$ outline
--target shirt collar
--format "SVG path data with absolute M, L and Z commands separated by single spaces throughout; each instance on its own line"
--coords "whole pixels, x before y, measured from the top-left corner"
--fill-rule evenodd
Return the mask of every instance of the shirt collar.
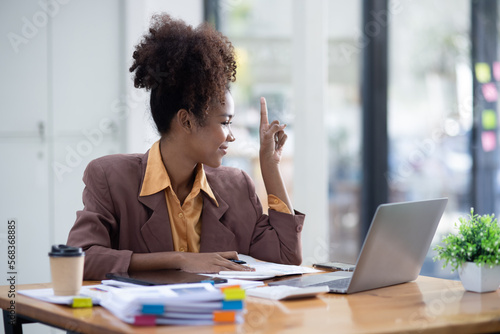
M 144 179 L 139 196 L 148 196 L 159 192 L 171 186 L 171 182 L 168 174 L 163 162 L 160 149 L 160 142 L 156 141 L 150 149 Z M 194 183 L 190 195 L 187 197 L 195 196 L 202 190 L 211 198 L 218 207 L 218 203 L 209 184 L 202 164 L 198 164 Z

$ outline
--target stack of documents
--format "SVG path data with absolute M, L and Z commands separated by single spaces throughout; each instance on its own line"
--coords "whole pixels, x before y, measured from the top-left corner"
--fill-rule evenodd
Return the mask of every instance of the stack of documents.
M 128 323 L 136 325 L 148 326 L 168 324 L 173 325 L 209 325 L 217 323 L 243 323 L 243 318 L 245 291 L 237 286 L 218 288 L 209 283 L 190 283 L 188 284 L 177 284 L 165 286 L 154 286 L 109 290 L 107 298 L 101 300 L 101 305 L 107 309 L 120 319 Z

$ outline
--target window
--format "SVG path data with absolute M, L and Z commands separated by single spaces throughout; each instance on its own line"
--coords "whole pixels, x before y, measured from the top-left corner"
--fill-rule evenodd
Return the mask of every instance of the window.
M 219 29 L 232 41 L 237 57 L 237 80 L 231 87 L 232 92 L 235 103 L 235 117 L 233 123 L 233 131 L 237 140 L 232 145 L 224 164 L 240 168 L 249 173 L 256 182 L 257 194 L 267 209 L 267 196 L 261 177 L 258 160 L 259 148 L 260 96 L 266 97 L 270 120 L 277 119 L 282 123 L 288 124 L 286 130 L 288 138 L 283 157 L 281 167 L 290 196 L 293 195 L 292 169 L 293 161 L 294 118 L 291 110 L 292 98 L 291 92 L 292 88 L 291 37 L 292 33 L 292 2 L 287 0 L 271 1 L 256 0 L 246 1 L 222 1 L 219 5 Z
M 464 215 L 470 209 L 470 194 L 472 160 L 469 150 L 470 133 L 472 124 L 472 85 L 470 65 L 470 48 L 469 35 L 470 19 L 469 0 L 438 1 L 424 0 L 419 2 L 403 1 L 397 12 L 392 15 L 389 28 L 390 39 L 388 113 L 389 155 L 389 200 L 393 202 L 443 197 L 449 198 L 446 210 L 433 241 L 433 245 L 441 240 L 441 236 L 451 231 L 459 216 Z M 449 270 L 441 271 L 441 263 L 432 262 L 434 252 L 430 251 L 422 270 L 423 274 L 435 276 L 449 276 Z
M 323 122 L 327 155 L 324 161 L 327 172 L 321 179 L 328 187 L 328 202 L 323 204 L 328 212 L 327 237 L 316 234 L 304 248 L 318 260 L 316 243 L 328 243 L 321 247 L 329 260 L 355 262 L 362 240 L 360 223 L 362 210 L 361 197 L 363 164 L 370 163 L 362 160 L 362 54 L 364 50 L 362 24 L 363 2 L 333 0 L 316 2 L 276 0 L 218 1 L 219 29 L 231 39 L 238 53 L 238 81 L 233 87 L 237 114 L 235 122 L 237 140 L 235 150 L 225 163 L 245 169 L 257 180 L 261 179 L 258 167 L 258 97 L 267 96 L 271 116 L 289 124 L 287 130 L 290 137 L 283 165 L 288 188 L 293 193 L 294 180 L 303 176 L 292 169 L 301 163 L 297 150 L 304 127 L 298 121 L 293 107 L 302 102 L 293 73 L 300 67 L 308 66 L 325 72 L 324 94 L 325 104 L 316 121 Z M 467 214 L 474 200 L 474 164 L 479 162 L 470 149 L 473 127 L 473 69 L 471 65 L 471 13 L 470 0 L 417 1 L 393 0 L 387 4 L 392 10 L 388 22 L 388 72 L 387 119 L 388 156 L 379 156 L 389 162 L 386 177 L 390 202 L 419 200 L 447 196 L 449 201 L 432 246 L 441 240 L 442 235 L 450 232 L 458 218 Z M 326 63 L 297 63 L 293 58 L 298 42 L 307 44 L 307 39 L 322 39 L 316 35 L 322 29 L 326 31 L 325 46 L 328 50 Z M 309 16 L 302 27 L 316 26 L 314 33 L 297 31 L 299 6 L 309 9 L 325 9 L 326 17 Z M 453 278 L 457 275 L 441 269 L 441 263 L 432 262 L 434 251 L 429 251 L 421 274 Z M 497 34 L 479 37 L 474 42 L 498 47 Z M 499 198 L 497 170 L 495 166 L 492 182 L 493 190 L 483 195 Z M 317 201 L 320 196 L 312 186 L 306 195 L 309 202 Z M 498 17 L 496 0 L 484 0 L 496 9 L 491 12 Z M 260 197 L 265 201 L 265 191 L 262 184 L 257 184 Z M 490 106 L 496 119 L 496 99 Z M 319 222 L 307 220 L 313 230 Z M 493 62 L 490 66 L 491 78 L 495 75 Z M 492 144 L 497 152 L 498 138 Z

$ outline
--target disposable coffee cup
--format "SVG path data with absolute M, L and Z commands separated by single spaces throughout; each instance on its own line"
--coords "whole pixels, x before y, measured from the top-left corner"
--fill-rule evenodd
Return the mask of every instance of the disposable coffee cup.
M 84 257 L 84 253 L 81 248 L 72 247 L 61 244 L 59 245 L 53 245 L 49 254 L 53 290 L 55 296 L 70 296 L 79 295 L 83 279 Z

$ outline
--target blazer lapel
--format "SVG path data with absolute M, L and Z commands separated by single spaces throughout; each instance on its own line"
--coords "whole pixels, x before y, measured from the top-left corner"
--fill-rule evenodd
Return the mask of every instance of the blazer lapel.
M 141 228 L 141 233 L 144 240 L 147 240 L 146 246 L 150 252 L 172 251 L 174 250 L 169 217 L 166 202 L 165 195 L 163 191 L 149 196 L 138 197 L 138 200 L 153 211 L 150 217 Z
M 152 212 L 151 216 L 141 228 L 141 233 L 148 249 L 151 252 L 173 251 L 174 250 L 169 217 L 164 190 L 148 196 L 138 196 L 138 201 L 150 209 Z M 141 190 L 144 179 L 149 151 L 144 156 L 142 162 L 142 173 Z
M 203 202 L 202 223 L 202 227 L 200 245 L 200 252 L 211 252 L 231 250 L 235 250 L 237 245 L 236 245 L 234 233 L 227 228 L 220 220 L 229 207 L 228 204 L 212 189 L 219 205 L 218 208 L 210 197 L 203 192 Z

